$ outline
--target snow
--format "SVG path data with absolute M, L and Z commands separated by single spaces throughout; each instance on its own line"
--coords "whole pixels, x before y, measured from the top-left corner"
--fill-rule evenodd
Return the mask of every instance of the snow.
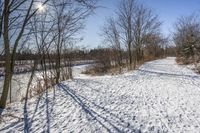
M 24 103 L 13 103 L 2 113 L 3 117 L 3 122 L 0 123 L 0 132 L 24 132 L 28 131 L 33 133 L 38 132 L 65 132 L 82 132 L 87 133 L 92 132 L 134 132 L 138 133 L 143 132 L 153 133 L 162 132 L 160 133 L 171 132 L 198 133 L 200 130 L 200 105 L 200 76 L 196 74 L 191 70 L 186 67 L 177 65 L 174 58 L 168 58 L 164 59 L 148 62 L 143 65 L 139 69 L 122 75 L 93 77 L 79 75 L 73 80 L 63 82 L 51 90 L 46 91 L 42 96 L 29 99 L 27 107 L 27 114 Z M 12 114 L 22 119 L 19 119 L 11 116 L 7 117 L 5 115 Z
M 28 72 L 26 73 L 16 74 L 13 76 L 12 85 L 12 102 L 15 101 L 19 101 L 25 97 L 27 85 L 29 81 L 31 74 L 32 73 Z M 91 66 L 91 64 L 84 64 L 86 65 L 81 65 L 73 66 L 72 69 L 73 75 L 74 77 L 78 77 L 82 76 L 82 77 L 85 75 L 81 74 L 81 73 L 86 70 L 87 67 Z M 43 78 L 42 73 L 43 75 L 42 71 L 37 71 L 33 79 L 33 83 L 31 84 L 35 85 L 39 79 L 40 80 L 42 81 Z M 5 78 L 0 76 L 0 95 L 1 97 L 1 93 L 3 86 L 3 78 Z M 47 71 L 48 75 L 50 75 L 50 73 L 51 72 Z M 85 63 L 80 61 L 79 61 L 78 63 Z M 75 61 L 74 64 L 76 63 Z

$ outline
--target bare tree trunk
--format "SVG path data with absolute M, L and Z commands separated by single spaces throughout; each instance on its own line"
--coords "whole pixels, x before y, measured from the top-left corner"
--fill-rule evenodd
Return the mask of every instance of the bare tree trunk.
M 5 77 L 4 81 L 3 90 L 0 102 L 0 108 L 4 109 L 6 107 L 6 103 L 9 90 L 10 85 L 10 81 L 12 77 L 10 63 L 9 59 L 10 61 L 10 56 L 6 56 L 5 67 Z
M 59 34 L 58 37 L 57 48 L 57 52 L 56 65 L 56 83 L 57 85 L 60 81 L 60 74 L 61 62 L 61 58 L 60 55 L 61 57 L 60 53 L 61 55 L 60 50 L 60 46 L 61 40 L 60 42 L 61 36 L 61 32 L 59 28 L 60 28 L 58 23 L 58 31 L 59 29 L 58 34 Z
M 131 44 L 129 42 L 128 46 L 128 50 L 129 60 L 130 69 L 132 69 L 132 57 L 131 48 Z
M 132 47 L 133 39 L 133 28 L 134 12 L 136 5 L 136 4 L 135 0 L 121 0 L 121 3 L 119 7 L 119 11 L 117 15 L 119 16 L 119 25 L 121 28 L 124 34 L 125 35 L 122 35 L 126 43 L 125 45 L 127 46 L 129 65 L 129 69 L 132 69 L 133 57 L 132 53 L 133 51 Z
M 6 105 L 6 102 L 9 90 L 10 85 L 10 81 L 12 77 L 11 68 L 11 56 L 10 52 L 9 37 L 8 29 L 9 25 L 8 27 L 9 21 L 9 11 L 8 13 L 9 6 L 9 2 L 11 1 L 7 0 L 6 0 L 4 4 L 4 29 L 3 36 L 4 40 L 5 56 L 5 77 L 4 81 L 3 90 L 0 102 L 0 108 L 3 108 L 4 109 Z
M 10 84 L 10 104 L 12 101 L 12 79 L 11 77 Z

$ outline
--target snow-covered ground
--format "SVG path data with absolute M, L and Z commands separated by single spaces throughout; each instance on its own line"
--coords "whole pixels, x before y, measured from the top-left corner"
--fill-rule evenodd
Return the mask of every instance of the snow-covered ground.
M 91 77 L 87 76 L 78 76 L 73 80 L 64 82 L 53 89 L 46 91 L 42 97 L 33 98 L 28 101 L 27 111 L 23 103 L 14 103 L 10 105 L 7 110 L 4 110 L 0 126 L 0 132 L 53 132 L 51 133 L 61 132 L 65 133 L 70 132 L 96 133 L 113 132 L 152 132 L 161 133 L 165 132 L 184 133 L 198 133 L 200 129 L 200 77 L 192 71 L 183 66 L 178 66 L 175 61 L 175 58 L 165 58 L 167 59 L 158 60 L 146 63 L 137 70 L 122 75 L 112 76 Z M 11 117 L 9 114 L 15 115 Z M 22 119 L 15 118 L 16 116 Z

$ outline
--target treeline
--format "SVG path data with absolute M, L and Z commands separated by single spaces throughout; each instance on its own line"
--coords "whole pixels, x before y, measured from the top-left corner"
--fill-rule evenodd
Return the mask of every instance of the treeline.
M 106 54 L 108 55 L 109 54 L 113 57 L 110 57 L 114 59 L 113 53 L 113 49 L 109 48 L 94 48 L 92 49 L 84 50 L 78 49 L 70 50 L 70 51 L 66 53 L 62 53 L 60 56 L 62 60 L 63 59 L 67 57 L 71 57 L 71 60 L 75 61 L 88 60 L 95 60 L 97 61 L 99 57 L 97 56 L 102 56 Z M 40 55 L 37 53 L 32 53 L 31 50 L 26 50 L 28 51 L 17 52 L 15 57 L 16 61 L 25 61 L 34 60 L 38 60 L 40 59 Z M 56 55 L 58 55 L 55 53 L 45 54 L 46 59 L 50 58 L 55 61 L 57 59 Z M 5 55 L 0 55 L 0 61 L 5 61 Z M 126 51 L 121 51 L 123 54 L 123 58 L 127 58 L 125 56 Z
M 93 55 L 95 54 L 96 49 L 91 49 L 93 50 L 71 50 L 70 52 L 64 53 L 60 55 L 61 57 L 61 59 L 63 59 L 67 57 L 71 57 L 71 59 L 75 61 L 80 60 L 91 60 L 95 59 Z M 23 61 L 34 60 L 38 60 L 40 59 L 40 55 L 37 53 L 33 53 L 30 51 L 22 51 L 24 52 L 20 52 L 16 53 L 16 61 L 25 60 Z M 45 57 L 46 57 L 47 60 L 49 57 L 53 60 L 56 60 L 57 59 L 56 55 L 58 54 L 55 53 L 50 53 L 47 57 L 47 53 Z M 5 59 L 5 55 L 0 55 L 0 61 L 4 61 Z

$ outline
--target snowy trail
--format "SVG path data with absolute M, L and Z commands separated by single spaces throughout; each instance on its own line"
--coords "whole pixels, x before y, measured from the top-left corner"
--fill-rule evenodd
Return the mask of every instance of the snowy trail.
M 0 123 L 0 132 L 22 132 L 26 131 L 31 132 L 65 132 L 78 132 L 91 133 L 95 132 L 99 133 L 106 132 L 134 132 L 139 133 L 141 132 L 164 133 L 168 132 L 177 133 L 181 132 L 186 133 L 200 133 L 200 76 L 183 66 L 176 65 L 175 58 L 165 58 L 167 59 L 158 60 L 146 63 L 137 70 L 122 75 L 114 76 L 91 77 L 87 76 L 78 76 L 72 81 L 66 81 L 59 85 L 53 90 L 49 90 L 49 92 L 45 92 L 41 98 L 34 98 L 29 100 L 28 105 L 28 113 L 24 115 L 23 103 L 15 103 L 10 106 L 8 110 L 3 112 L 3 114 L 7 114 L 11 113 L 24 119 L 19 120 L 18 118 L 7 117 L 2 118 L 5 122 Z

